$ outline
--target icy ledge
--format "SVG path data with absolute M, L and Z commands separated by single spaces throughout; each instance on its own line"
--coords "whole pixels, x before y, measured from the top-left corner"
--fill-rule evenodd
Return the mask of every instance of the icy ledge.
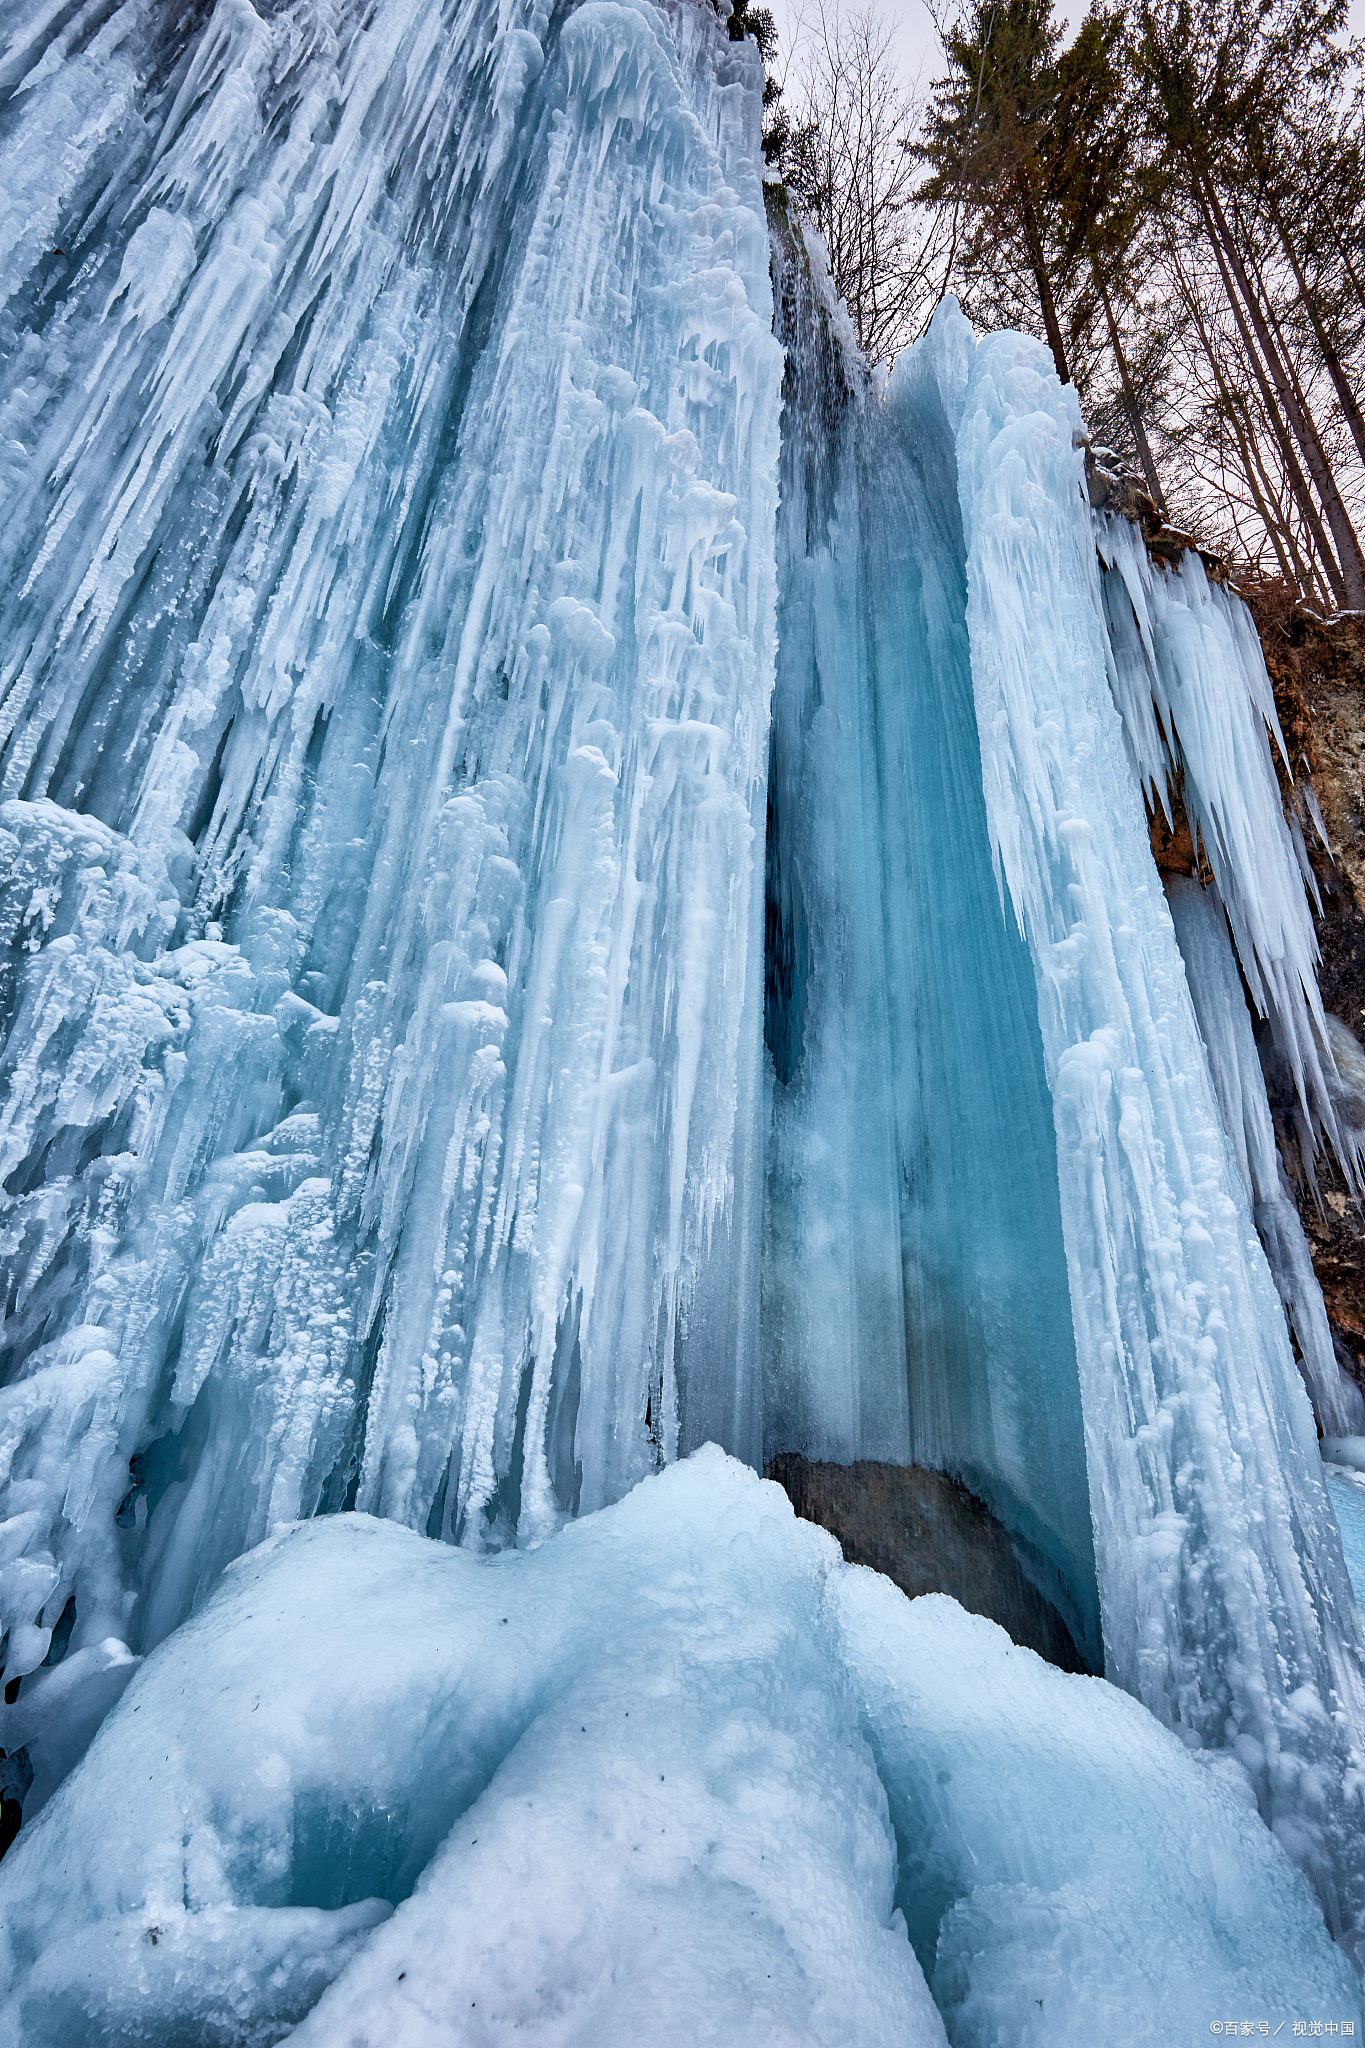
M 446 2042 L 633 2043 L 722 2042 L 1031 2044 L 1206 2037 L 1211 2015 L 1360 2017 L 1359 1992 L 1300 1875 L 1228 1777 L 1196 1760 L 1138 1704 L 1103 1681 L 1064 1676 L 943 1596 L 907 1601 L 879 1575 L 844 1565 L 831 1538 L 795 1518 L 780 1490 L 710 1447 L 531 1551 L 479 1558 L 362 1515 L 296 1524 L 231 1566 L 206 1607 L 147 1660 L 86 1756 L 0 1870 L 5 1993 L 0 2042 L 69 2047 L 117 2039 L 325 2043 L 331 2048 Z

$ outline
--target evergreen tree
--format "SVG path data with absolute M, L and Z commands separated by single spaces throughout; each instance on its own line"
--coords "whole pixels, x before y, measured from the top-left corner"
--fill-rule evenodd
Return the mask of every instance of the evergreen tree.
M 953 210 L 953 258 L 961 247 L 965 268 L 997 275 L 1008 268 L 1023 269 L 1032 281 L 1044 332 L 1062 381 L 1071 377 L 1055 289 L 1061 259 L 1050 204 L 1056 115 L 1061 83 L 1058 64 L 1061 30 L 1049 0 L 973 0 L 943 39 L 949 70 L 935 85 L 923 136 L 912 153 L 930 168 L 917 196 L 924 204 Z
M 1164 516 L 1165 501 L 1144 420 L 1144 410 L 1119 311 L 1136 297 L 1140 262 L 1145 253 L 1143 193 L 1132 140 L 1133 126 L 1124 70 L 1124 20 L 1121 8 L 1092 10 L 1057 65 L 1058 91 L 1046 153 L 1049 198 L 1059 221 L 1061 286 L 1071 294 L 1069 337 L 1073 361 L 1100 314 L 1103 336 L 1119 379 L 1123 412 L 1153 501 Z
M 762 140 L 766 161 L 777 162 L 790 143 L 789 125 L 781 105 L 782 87 L 774 75 L 772 66 L 778 51 L 778 33 L 774 16 L 769 7 L 749 5 L 749 0 L 736 0 L 727 23 L 730 41 L 740 41 L 750 36 L 756 44 L 765 66 L 765 80 L 762 103 L 765 117 Z

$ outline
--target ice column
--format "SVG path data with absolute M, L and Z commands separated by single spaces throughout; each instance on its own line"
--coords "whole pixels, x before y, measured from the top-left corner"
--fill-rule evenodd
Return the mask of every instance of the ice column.
M 1229 1149 L 1109 679 L 1091 516 L 1084 497 L 1079 406 L 1036 342 L 1005 334 L 981 343 L 967 373 L 957 444 L 968 559 L 968 618 L 988 817 L 999 873 L 1032 951 L 1056 1125 L 1062 1208 L 1085 1424 L 1107 1672 L 1195 1746 L 1230 1750 L 1247 1770 L 1263 1814 L 1315 1882 L 1330 1925 L 1355 1946 L 1365 1929 L 1359 1742 L 1365 1723 L 1358 1622 L 1324 1485 L 1311 1410 L 1291 1354 L 1285 1322 Z
M 804 248 L 776 224 L 780 333 L 787 350 L 779 528 L 780 612 L 769 787 L 767 910 L 767 1032 L 772 1086 L 763 1305 L 766 1450 L 797 1449 L 814 1458 L 916 1460 L 960 1475 L 1009 1526 L 1025 1562 L 1097 1665 L 1100 1645 L 1082 1425 L 1048 1097 L 1028 952 L 1002 913 L 991 864 L 972 699 L 953 432 L 935 376 L 907 361 L 881 395 L 848 349 L 818 247 Z

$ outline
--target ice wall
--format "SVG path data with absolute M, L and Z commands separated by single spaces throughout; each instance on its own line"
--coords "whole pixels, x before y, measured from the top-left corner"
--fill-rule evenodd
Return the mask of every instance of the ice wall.
M 787 351 L 778 547 L 780 599 L 769 784 L 767 1037 L 772 1088 L 763 1297 L 767 1453 L 794 1448 L 813 1458 L 914 1460 L 955 1473 L 993 1506 L 1098 1669 L 1101 1658 L 1083 1431 L 1057 1184 L 1056 1153 L 1028 951 L 1003 915 L 991 864 L 974 717 L 954 439 L 935 373 L 922 357 L 902 360 L 883 399 L 851 356 L 816 250 L 778 228 L 778 331 Z
M 1365 1932 L 1360 1767 L 1365 1720 L 1359 1623 L 1324 1482 L 1312 1415 L 1224 1126 L 1109 679 L 1093 531 L 1082 487 L 1081 422 L 1073 391 L 1056 383 L 1040 345 L 1017 336 L 994 336 L 965 356 L 944 314 L 935 340 L 960 393 L 959 479 L 968 552 L 968 622 L 989 825 L 999 871 L 1032 952 L 1056 1123 L 1061 1195 L 1087 1447 L 1107 1672 L 1195 1745 L 1230 1749 L 1248 1771 L 1263 1814 L 1314 1880 L 1330 1924 L 1353 1947 Z
M 0 272 L 7 370 L 0 561 L 0 783 L 7 980 L 3 1131 L 6 1385 L 0 1399 L 6 1681 L 61 1655 L 0 1712 L 0 1747 L 32 1739 L 40 1800 L 145 1651 L 187 1615 L 226 1561 L 283 1521 L 353 1504 L 474 1546 L 541 1534 L 709 1435 L 757 1459 L 756 1237 L 763 791 L 771 669 L 779 383 L 757 153 L 761 65 L 707 9 L 678 4 L 316 0 L 175 10 L 137 0 L 72 12 L 25 0 L 4 14 Z

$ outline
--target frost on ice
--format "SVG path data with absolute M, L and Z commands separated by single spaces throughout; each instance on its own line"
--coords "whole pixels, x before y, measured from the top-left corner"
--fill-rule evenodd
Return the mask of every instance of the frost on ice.
M 766 2039 L 732 1985 L 763 1982 L 773 2040 L 1063 2041 L 1170 1986 L 1351 2001 L 1342 1954 L 1365 1934 L 1360 1626 L 1317 1446 L 1312 1394 L 1342 1515 L 1365 1410 L 1343 1378 L 1277 1155 L 1243 980 L 1295 1088 L 1304 1161 L 1324 1142 L 1359 1176 L 1350 1043 L 1317 999 L 1306 853 L 1278 799 L 1273 702 L 1246 615 L 1190 558 L 1168 573 L 1084 504 L 1076 404 L 1019 336 L 977 342 L 951 303 L 879 390 L 850 358 L 819 253 L 763 208 L 759 58 L 698 0 L 309 0 L 182 9 L 13 0 L 0 49 L 0 925 L 0 1247 L 7 1289 L 0 1413 L 1 1748 L 32 1761 L 21 1838 L 1 1874 L 9 2039 L 70 2042 L 141 2024 L 228 2040 L 412 2038 L 461 1986 L 540 2038 L 640 2039 L 643 2011 Z M 651 1479 L 710 1438 L 751 1466 L 778 1450 L 936 1465 L 983 1497 L 1107 1684 L 1049 1674 L 986 1624 L 872 1584 L 715 1451 Z M 1217 886 L 1161 892 L 1141 806 L 1177 769 Z M 541 1970 L 564 2006 L 518 2005 Z

